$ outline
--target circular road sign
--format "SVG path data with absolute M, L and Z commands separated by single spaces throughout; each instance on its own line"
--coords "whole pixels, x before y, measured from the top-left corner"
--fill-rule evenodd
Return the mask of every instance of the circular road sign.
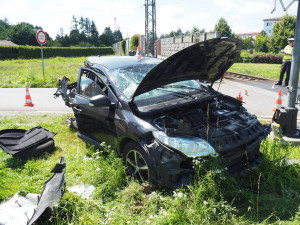
M 39 44 L 44 45 L 46 43 L 47 39 L 45 32 L 41 30 L 38 30 L 36 36 L 36 38 Z

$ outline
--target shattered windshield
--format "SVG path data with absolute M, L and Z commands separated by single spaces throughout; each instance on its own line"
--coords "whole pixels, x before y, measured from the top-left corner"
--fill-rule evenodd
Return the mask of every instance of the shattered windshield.
M 138 86 L 149 71 L 153 69 L 157 64 L 143 64 L 141 65 L 115 69 L 110 71 L 112 80 L 122 93 L 129 99 L 134 93 Z M 160 96 L 168 94 L 173 94 L 179 97 L 183 95 L 188 95 L 196 92 L 203 91 L 203 89 L 199 83 L 193 80 L 188 80 L 186 81 L 182 81 L 166 85 L 163 86 L 142 94 L 134 98 L 137 100 L 151 98 Z
M 144 64 L 137 66 L 133 66 L 122 68 L 118 68 L 110 71 L 112 79 L 115 84 L 124 95 L 129 99 L 135 91 L 140 83 L 149 71 L 153 69 L 157 64 Z

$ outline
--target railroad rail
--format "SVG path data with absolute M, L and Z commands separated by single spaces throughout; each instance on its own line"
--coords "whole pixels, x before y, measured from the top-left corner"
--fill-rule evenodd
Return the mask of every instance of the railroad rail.
M 247 80 L 251 81 L 258 80 L 270 80 L 267 78 L 256 76 L 250 75 L 239 73 L 238 73 L 227 71 L 226 73 L 225 71 L 224 78 L 227 79 L 232 79 Z

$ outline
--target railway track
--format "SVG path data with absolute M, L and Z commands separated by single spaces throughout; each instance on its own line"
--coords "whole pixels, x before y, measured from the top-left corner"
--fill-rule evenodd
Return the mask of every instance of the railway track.
M 247 80 L 249 81 L 262 80 L 270 80 L 267 78 L 256 76 L 250 75 L 239 73 L 238 73 L 227 71 L 226 73 L 225 71 L 224 78 L 229 79 Z

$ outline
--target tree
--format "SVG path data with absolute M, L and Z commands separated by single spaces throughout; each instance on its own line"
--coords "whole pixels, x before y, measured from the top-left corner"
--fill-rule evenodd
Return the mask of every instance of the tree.
M 169 36 L 171 37 L 175 37 L 175 32 L 173 31 L 171 31 Z
M 92 34 L 91 37 L 88 38 L 88 42 L 97 47 L 99 47 L 99 40 L 97 35 Z
M 286 39 L 294 37 L 295 33 L 296 18 L 288 15 L 285 15 L 282 20 L 274 24 L 271 36 L 267 46 L 271 52 L 276 53 L 282 49 L 288 44 L 288 40 Z
M 78 22 L 79 26 L 79 29 L 80 31 L 84 31 L 85 29 L 85 19 L 81 16 Z
M 181 29 L 182 28 L 178 28 L 176 32 L 175 31 L 175 36 L 178 37 L 183 35 L 183 33 Z
M 91 34 L 91 23 L 88 17 L 87 19 L 86 17 L 85 22 L 85 28 L 84 33 L 87 35 L 85 36 L 90 36 Z
M 218 22 L 215 26 L 215 30 L 213 31 L 218 31 L 220 33 L 220 37 L 233 37 L 233 35 L 231 29 L 226 20 L 222 17 L 221 17 Z
M 99 34 L 99 33 L 95 24 L 93 20 L 92 19 L 91 28 L 91 32 L 90 30 L 91 34 L 92 35 L 98 36 Z
M 186 36 L 187 36 L 191 35 L 191 31 L 187 30 L 184 34 Z
M 103 30 L 105 31 L 100 35 L 99 39 L 101 44 L 105 44 L 107 46 L 112 46 L 113 43 L 115 43 L 113 34 L 110 28 L 111 27 L 107 27 Z
M 9 34 L 10 25 L 8 23 L 6 18 L 6 20 L 4 19 L 5 20 L 0 20 L 0 39 L 4 39 L 8 38 Z
M 268 51 L 267 45 L 268 39 L 268 37 L 266 33 L 264 32 L 266 31 L 262 31 L 259 35 L 258 34 L 255 40 L 255 51 L 259 52 L 263 52 L 267 53 Z
M 252 43 L 252 37 L 250 37 L 252 36 L 248 37 L 243 40 L 243 48 L 246 49 L 252 49 L 254 47 Z
M 130 42 L 130 50 L 136 50 L 139 44 L 139 37 L 140 35 L 139 34 L 135 34 L 135 35 L 131 37 Z
M 199 33 L 204 33 L 205 31 L 204 27 L 203 29 L 201 29 L 195 26 L 194 25 L 191 31 L 192 34 Z
M 72 23 L 71 30 L 78 30 L 79 22 L 75 16 L 73 15 L 72 19 Z
M 79 36 L 80 34 L 78 29 L 73 29 L 75 30 L 71 30 L 70 34 L 69 38 L 70 36 L 70 45 L 76 45 L 78 44 L 80 40 L 78 39 L 80 39 Z
M 122 41 L 123 37 L 122 36 L 122 32 L 121 34 L 120 30 L 116 30 L 118 31 L 114 31 L 113 35 L 114 37 L 114 43 L 116 43 Z
M 31 45 L 35 46 L 39 45 L 36 39 L 35 34 L 36 36 L 36 31 L 32 25 L 28 23 L 23 22 L 11 27 L 10 34 L 9 36 L 13 42 L 19 45 Z
M 70 39 L 68 35 L 64 35 L 66 36 L 60 38 L 59 41 L 62 47 L 69 47 L 70 45 Z

